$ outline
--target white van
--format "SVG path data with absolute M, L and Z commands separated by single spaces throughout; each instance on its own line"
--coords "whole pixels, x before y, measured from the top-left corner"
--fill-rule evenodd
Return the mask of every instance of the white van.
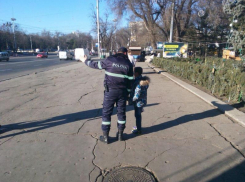
M 91 57 L 88 50 L 83 48 L 76 48 L 74 53 L 75 55 L 75 60 L 80 60 L 80 57 L 84 57 L 82 56 L 86 55 L 88 59 L 91 59 Z
M 0 52 L 0 61 L 4 60 L 9 61 L 9 56 L 8 52 Z
M 59 51 L 59 59 L 61 60 L 65 59 L 66 60 L 70 59 L 71 61 L 73 58 L 73 56 L 70 52 L 66 51 Z

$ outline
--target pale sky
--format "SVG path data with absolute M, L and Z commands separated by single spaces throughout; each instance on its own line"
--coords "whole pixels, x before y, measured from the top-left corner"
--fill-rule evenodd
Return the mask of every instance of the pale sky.
M 0 24 L 5 23 L 8 21 L 11 21 L 11 18 L 16 18 L 15 23 L 19 25 L 26 33 L 39 33 L 44 29 L 52 32 L 59 31 L 63 33 L 70 33 L 77 30 L 89 33 L 92 28 L 91 14 L 92 10 L 96 10 L 96 0 L 70 0 L 72 1 L 64 0 L 0 0 Z M 103 16 L 107 11 L 107 13 L 111 11 L 107 5 L 106 0 L 100 0 L 100 16 Z M 113 13 L 109 13 L 110 15 L 110 19 L 112 20 L 115 18 Z

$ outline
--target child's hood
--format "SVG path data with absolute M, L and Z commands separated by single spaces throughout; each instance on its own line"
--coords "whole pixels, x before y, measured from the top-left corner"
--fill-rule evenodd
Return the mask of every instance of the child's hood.
M 146 76 L 142 77 L 142 78 L 140 82 L 140 86 L 148 86 L 150 82 L 150 78 Z

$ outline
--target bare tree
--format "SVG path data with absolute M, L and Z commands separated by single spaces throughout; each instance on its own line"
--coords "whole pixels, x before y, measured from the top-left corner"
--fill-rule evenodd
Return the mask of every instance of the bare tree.
M 11 28 L 12 24 L 13 23 L 8 22 L 4 23 L 1 25 L 0 26 L 0 50 L 8 49 L 12 48 L 13 42 L 12 44 L 13 40 L 14 39 L 11 39 L 12 32 Z
M 113 46 L 114 45 L 113 47 L 115 47 L 115 44 L 117 40 L 118 47 L 120 47 L 128 45 L 129 41 L 130 33 L 128 28 L 122 28 L 120 29 L 119 29 L 116 31 L 116 41 L 113 41 L 114 42 Z
M 193 6 L 196 2 L 197 4 L 197 0 L 180 0 L 182 1 L 177 1 L 176 6 L 176 12 L 174 16 L 175 23 L 176 27 L 176 41 L 181 41 L 181 39 L 186 33 L 186 32 L 190 25 L 190 22 L 193 10 Z
M 104 49 L 110 50 L 111 44 L 112 44 L 112 40 L 113 36 L 115 33 L 116 28 L 115 27 L 114 22 L 109 21 L 109 14 L 107 13 L 105 13 L 103 17 L 104 18 L 100 17 L 100 29 L 99 27 L 100 33 L 99 31 L 100 38 L 101 44 L 100 42 L 101 48 L 106 48 Z M 92 33 L 93 31 L 96 35 L 97 33 L 97 17 L 96 13 L 92 8 L 91 20 L 92 19 L 93 24 Z
M 157 26 L 162 32 L 166 39 L 168 39 L 170 32 L 170 24 L 172 13 L 171 14 L 172 3 L 174 3 L 174 24 L 175 40 L 177 41 L 181 41 L 181 38 L 185 36 L 187 31 L 190 27 L 191 23 L 192 15 L 195 10 L 194 5 L 199 1 L 197 0 L 160 0 L 162 1 L 157 1 L 157 4 L 162 8 L 160 21 L 158 21 Z
M 128 9 L 135 16 L 139 19 L 143 20 L 145 27 L 146 28 L 150 38 L 151 45 L 155 48 L 156 48 L 156 35 L 157 21 L 162 11 L 164 6 L 159 6 L 161 0 L 154 1 L 150 0 L 119 0 L 121 1 L 115 0 L 108 0 L 108 2 L 112 8 L 116 13 L 118 17 L 122 17 L 122 16 Z
M 24 49 L 29 49 L 31 48 L 31 44 L 30 39 L 32 42 L 32 48 L 34 49 L 39 48 L 43 50 L 53 50 L 57 49 L 57 45 L 61 45 L 60 46 L 61 49 L 65 49 L 69 48 L 70 49 L 80 47 L 87 48 L 91 49 L 92 37 L 89 33 L 84 33 L 77 31 L 74 33 L 68 34 L 64 34 L 60 32 L 56 32 L 53 35 L 50 31 L 44 30 L 39 34 L 37 33 L 27 34 L 18 26 L 17 25 L 15 29 L 16 38 L 16 42 L 17 48 Z M 13 24 L 9 23 L 4 24 L 0 25 L 0 50 L 4 50 L 11 49 L 13 50 L 14 41 L 13 36 L 12 25 Z

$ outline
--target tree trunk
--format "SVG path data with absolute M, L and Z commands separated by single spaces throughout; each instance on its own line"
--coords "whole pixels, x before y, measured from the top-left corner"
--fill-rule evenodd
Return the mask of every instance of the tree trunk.
M 156 46 L 156 35 L 154 31 L 155 30 L 150 30 L 149 33 L 151 44 L 151 45 L 154 49 L 158 48 Z
M 181 27 L 176 26 L 175 31 L 175 36 L 176 34 L 175 40 L 178 42 L 182 42 L 179 28 Z

